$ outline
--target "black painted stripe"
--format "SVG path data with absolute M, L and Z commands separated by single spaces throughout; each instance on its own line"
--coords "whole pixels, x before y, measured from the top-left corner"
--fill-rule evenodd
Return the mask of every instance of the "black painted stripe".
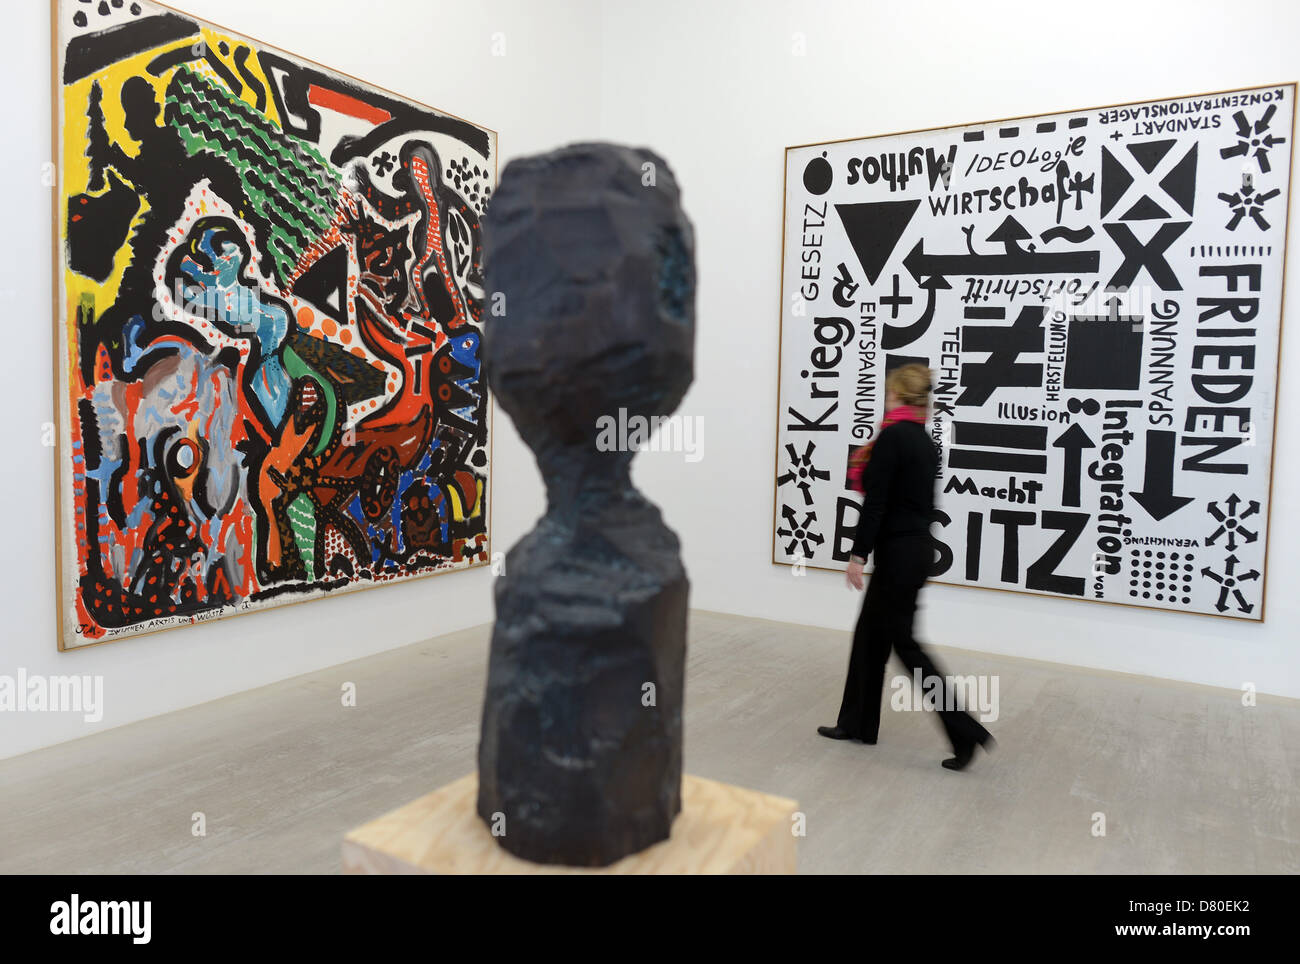
M 199 26 L 192 20 L 170 13 L 164 13 L 71 38 L 65 49 L 63 71 L 63 84 L 72 84 L 112 64 L 158 46 L 195 35 Z

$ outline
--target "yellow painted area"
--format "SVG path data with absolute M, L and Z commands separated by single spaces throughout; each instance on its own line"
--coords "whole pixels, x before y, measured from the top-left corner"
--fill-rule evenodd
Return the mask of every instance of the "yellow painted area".
M 127 79 L 134 76 L 148 80 L 154 88 L 159 108 L 157 123 L 163 125 L 163 106 L 166 88 L 176 68 L 170 68 L 157 78 L 147 72 L 147 65 L 159 54 L 184 45 L 183 40 L 157 46 L 62 88 L 64 103 L 59 185 L 60 197 L 58 243 L 65 246 L 69 198 L 86 192 L 89 180 L 89 160 L 85 154 L 89 122 L 87 115 L 91 87 L 98 81 L 102 91 L 101 106 L 107 138 L 129 156 L 137 156 L 141 145 L 126 133 L 120 90 Z M 116 254 L 112 273 L 102 284 L 64 267 L 68 311 L 63 322 L 67 326 L 68 372 L 71 381 L 75 372 L 76 306 L 87 294 L 101 310 L 115 301 L 124 271 L 133 257 L 132 240 L 148 207 L 143 198 L 132 222 L 128 240 Z M 262 82 L 266 92 L 264 116 L 279 126 L 280 122 L 271 91 L 271 83 L 261 65 L 257 48 L 249 44 L 251 51 L 244 63 L 249 72 Z M 200 35 L 214 55 L 219 56 L 236 76 L 240 76 L 231 55 L 221 56 L 219 44 L 225 42 L 231 54 L 244 40 L 201 26 Z M 202 60 L 194 60 L 188 66 L 224 87 L 226 83 Z M 255 110 L 256 94 L 245 84 L 240 98 Z M 124 173 L 112 169 L 125 183 L 134 187 Z M 197 45 L 198 37 L 189 41 Z
M 448 496 L 454 521 L 459 522 L 466 521 L 464 506 L 458 491 L 454 486 L 446 486 L 445 490 Z M 468 518 L 475 518 L 481 515 L 484 489 L 482 480 L 476 480 L 476 488 L 477 494 L 474 511 L 469 514 Z
M 108 67 L 98 73 L 63 87 L 64 108 L 60 178 L 61 197 L 59 227 L 60 245 L 65 244 L 69 198 L 86 191 L 89 179 L 89 161 L 85 154 L 89 124 L 87 112 L 91 87 L 98 80 L 102 91 L 101 105 L 106 133 L 110 141 L 119 145 L 125 154 L 135 157 L 140 145 L 126 133 L 120 95 L 122 86 L 128 77 L 139 76 L 152 83 L 160 104 L 160 121 L 162 97 L 170 71 L 164 77 L 154 78 L 145 69 L 148 63 L 167 47 L 159 47 Z M 70 301 L 75 304 L 83 292 L 93 295 L 96 304 L 102 307 L 114 303 L 124 270 L 130 261 L 132 251 L 130 240 L 117 252 L 113 271 L 102 285 L 65 267 L 65 280 Z M 140 209 L 131 223 L 132 237 L 148 204 L 142 199 Z M 69 342 L 74 338 L 71 326 L 75 325 L 75 314 L 64 320 L 69 326 Z M 125 176 L 117 172 L 128 185 L 134 186 Z

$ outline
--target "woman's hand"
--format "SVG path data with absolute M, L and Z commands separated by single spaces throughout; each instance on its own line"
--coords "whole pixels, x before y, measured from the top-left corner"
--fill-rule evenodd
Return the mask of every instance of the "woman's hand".
M 863 590 L 865 586 L 864 569 L 864 561 L 856 557 L 851 557 L 848 568 L 846 572 L 846 583 L 852 588 L 858 590 Z

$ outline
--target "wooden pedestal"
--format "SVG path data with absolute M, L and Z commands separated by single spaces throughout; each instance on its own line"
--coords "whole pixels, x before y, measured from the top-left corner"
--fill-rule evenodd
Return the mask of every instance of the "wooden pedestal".
M 591 869 L 537 864 L 515 857 L 500 847 L 476 812 L 477 774 L 471 774 L 348 833 L 341 848 L 345 874 L 791 874 L 796 872 L 796 839 L 792 831 L 796 801 L 686 775 L 682 787 L 682 811 L 673 823 L 670 838 L 604 868 Z

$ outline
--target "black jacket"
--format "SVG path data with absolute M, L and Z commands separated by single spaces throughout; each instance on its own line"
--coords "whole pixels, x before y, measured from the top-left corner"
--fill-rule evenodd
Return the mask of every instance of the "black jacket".
M 900 535 L 928 535 L 935 508 L 935 487 L 939 458 L 938 450 L 924 425 L 914 422 L 905 421 L 892 424 L 881 431 L 874 444 L 863 477 L 865 492 L 851 554 L 866 559 L 878 543 Z

